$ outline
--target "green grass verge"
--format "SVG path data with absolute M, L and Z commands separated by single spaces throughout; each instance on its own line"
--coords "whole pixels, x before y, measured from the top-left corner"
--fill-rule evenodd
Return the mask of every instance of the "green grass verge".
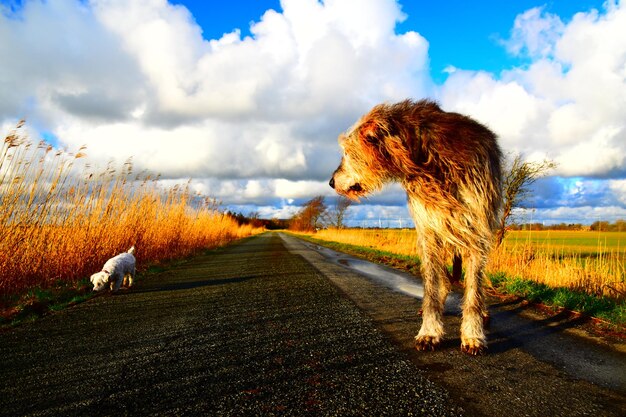
M 93 296 L 90 281 L 86 278 L 76 282 L 71 282 L 58 281 L 48 288 L 42 288 L 38 287 L 30 289 L 19 295 L 14 295 L 5 297 L 0 301 L 4 307 L 0 316 L 0 327 L 4 327 L 17 325 L 21 323 L 33 321 L 51 311 L 59 311 L 69 306 L 85 301 Z
M 495 289 L 504 293 L 516 295 L 524 298 L 532 302 L 541 303 L 548 306 L 561 307 L 576 312 L 601 319 L 620 326 L 626 325 L 626 303 L 623 301 L 618 301 L 605 297 L 593 295 L 582 292 L 574 291 L 564 288 L 554 288 L 517 277 L 508 277 L 501 273 L 497 274 L 491 274 L 490 278 Z
M 0 301 L 0 329 L 18 325 L 22 323 L 31 322 L 51 312 L 60 311 L 70 306 L 89 300 L 98 294 L 92 291 L 93 287 L 88 277 L 76 282 L 66 282 L 60 280 L 48 288 L 34 287 L 20 294 L 15 294 L 3 297 Z M 141 280 L 152 275 L 158 274 L 186 261 L 189 258 L 167 261 L 166 263 L 150 265 L 146 270 L 137 275 L 136 280 Z
M 554 288 L 517 277 L 509 277 L 502 273 L 488 275 L 495 290 L 500 293 L 515 295 L 534 303 L 539 303 L 552 307 L 562 308 L 589 316 L 598 318 L 620 327 L 626 326 L 626 302 L 575 291 L 564 288 Z M 299 237 L 317 244 L 367 259 L 371 261 L 384 264 L 419 275 L 419 259 L 415 257 L 400 255 L 389 252 L 347 244 L 317 239 L 309 236 L 296 235 Z

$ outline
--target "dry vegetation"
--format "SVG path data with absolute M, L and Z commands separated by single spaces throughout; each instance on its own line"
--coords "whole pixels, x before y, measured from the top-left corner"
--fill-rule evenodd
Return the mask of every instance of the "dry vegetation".
M 619 300 L 626 299 L 626 233 L 614 232 L 569 232 L 543 231 L 541 232 L 509 232 L 502 247 L 492 253 L 488 267 L 489 273 L 502 273 L 511 277 L 519 277 L 556 288 L 562 288 L 610 297 Z M 380 229 L 328 229 L 317 232 L 315 238 L 345 243 L 411 256 L 415 255 L 415 234 L 414 230 Z
M 104 170 L 96 171 L 82 161 L 84 148 L 74 155 L 56 150 L 44 143 L 32 144 L 21 133 L 21 124 L 4 139 L 0 147 L 0 296 L 14 293 L 36 286 L 46 287 L 58 281 L 77 281 L 99 270 L 106 259 L 135 245 L 139 269 L 149 264 L 186 256 L 200 249 L 214 247 L 259 231 L 249 226 L 239 226 L 233 218 L 218 211 L 215 202 L 191 193 L 188 186 L 176 186 L 166 190 L 159 186 L 157 179 L 144 174 L 134 175 L 129 161 L 121 169 L 115 170 L 111 164 Z
M 626 233 L 617 232 L 567 231 L 520 231 L 509 232 L 503 246 L 493 253 L 488 267 L 491 272 L 504 272 L 507 276 L 520 277 L 555 288 L 561 287 L 622 300 L 626 299 Z

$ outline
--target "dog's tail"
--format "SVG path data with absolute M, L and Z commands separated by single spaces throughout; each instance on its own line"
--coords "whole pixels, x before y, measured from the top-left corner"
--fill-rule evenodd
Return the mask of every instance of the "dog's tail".
M 134 254 L 135 250 L 135 248 L 133 245 L 127 252 L 127 253 L 132 254 Z

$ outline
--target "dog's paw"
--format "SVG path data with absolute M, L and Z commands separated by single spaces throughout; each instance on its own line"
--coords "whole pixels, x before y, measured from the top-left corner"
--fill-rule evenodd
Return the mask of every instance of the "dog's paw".
M 461 345 L 461 351 L 469 355 L 475 356 L 484 354 L 487 348 L 485 342 L 475 338 L 463 338 Z
M 441 338 L 436 336 L 423 335 L 421 336 L 415 336 L 415 348 L 419 351 L 434 351 L 439 346 L 441 342 Z

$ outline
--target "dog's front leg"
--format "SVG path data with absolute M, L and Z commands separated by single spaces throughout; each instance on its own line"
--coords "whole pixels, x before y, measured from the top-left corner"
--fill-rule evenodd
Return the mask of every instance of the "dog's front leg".
M 115 275 L 111 277 L 115 279 L 111 281 L 112 289 L 113 292 L 117 292 L 121 286 L 123 282 L 124 278 L 123 274 L 117 273 L 115 273 Z
M 422 305 L 422 324 L 419 332 L 415 339 L 415 346 L 417 350 L 435 350 L 442 340 L 444 335 L 444 329 L 442 319 L 445 298 L 443 295 L 444 291 L 447 295 L 447 289 L 444 284 L 444 265 L 440 247 L 432 246 L 436 242 L 424 242 L 421 257 L 421 270 L 424 283 L 424 295 Z

